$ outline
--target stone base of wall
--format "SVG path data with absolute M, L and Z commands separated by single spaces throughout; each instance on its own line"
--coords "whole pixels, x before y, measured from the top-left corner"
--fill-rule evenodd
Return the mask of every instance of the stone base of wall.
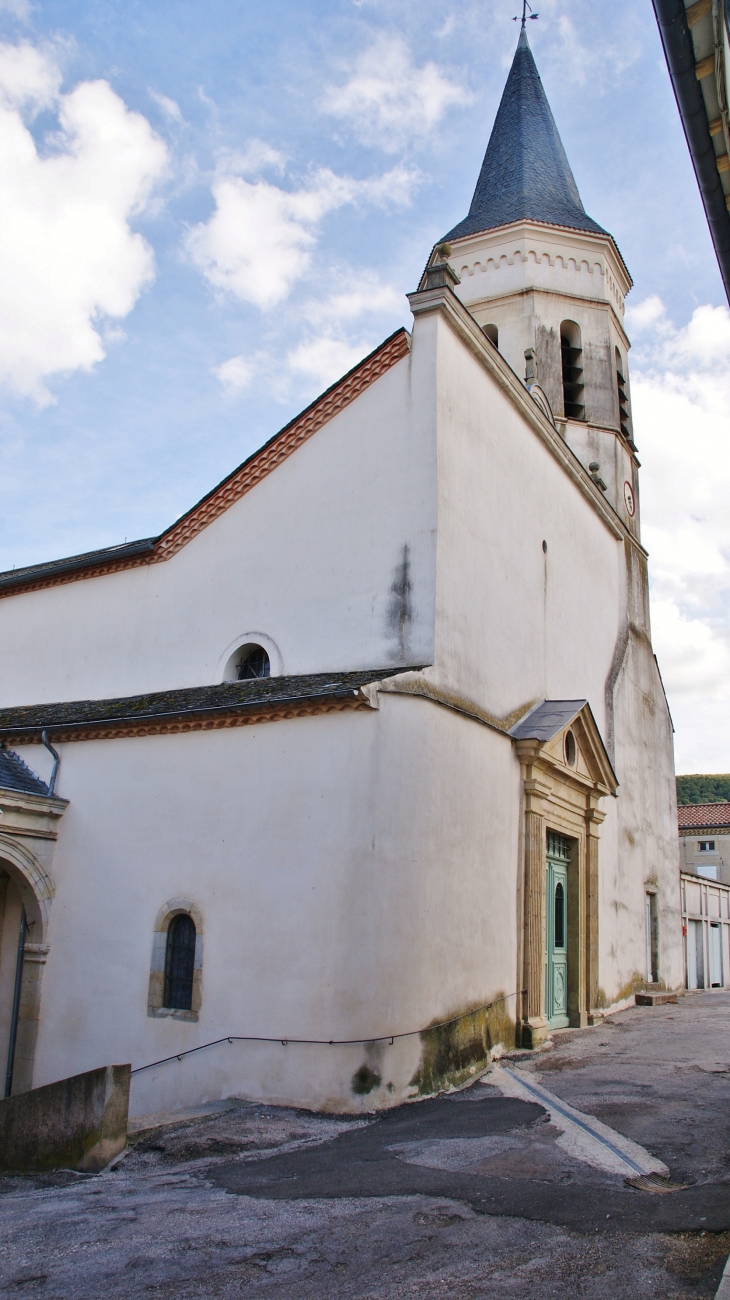
M 131 1066 L 126 1064 L 101 1067 L 0 1101 L 0 1168 L 5 1171 L 40 1171 L 58 1168 L 71 1168 L 87 1172 L 98 1172 L 126 1148 Z

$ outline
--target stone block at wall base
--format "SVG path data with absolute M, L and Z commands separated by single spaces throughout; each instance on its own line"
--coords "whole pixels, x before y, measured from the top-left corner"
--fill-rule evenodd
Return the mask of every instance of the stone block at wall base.
M 126 1064 L 102 1067 L 0 1100 L 0 1169 L 7 1171 L 39 1171 L 61 1168 L 70 1168 L 86 1172 L 99 1172 L 126 1148 L 131 1065 Z
M 678 994 L 666 991 L 656 992 L 645 991 L 636 993 L 635 998 L 635 1004 L 638 1006 L 655 1006 L 678 1002 Z

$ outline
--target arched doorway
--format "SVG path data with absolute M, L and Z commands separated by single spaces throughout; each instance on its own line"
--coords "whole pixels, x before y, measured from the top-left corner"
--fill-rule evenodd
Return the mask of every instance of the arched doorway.
M 0 836 L 0 1096 L 13 1095 L 27 1090 L 33 1086 L 33 1069 L 39 1017 L 42 973 L 48 951 L 46 932 L 48 909 L 53 891 L 50 880 L 38 860 L 24 844 L 9 842 Z

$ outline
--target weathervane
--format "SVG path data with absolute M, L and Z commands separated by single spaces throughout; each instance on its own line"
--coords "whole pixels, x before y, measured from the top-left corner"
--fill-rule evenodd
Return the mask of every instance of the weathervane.
M 513 21 L 521 21 L 521 28 L 525 29 L 528 16 L 532 20 L 537 20 L 540 14 L 532 12 L 531 5 L 525 0 L 523 0 L 523 10 L 521 20 L 518 15 L 513 18 Z M 530 11 L 528 15 L 528 10 Z

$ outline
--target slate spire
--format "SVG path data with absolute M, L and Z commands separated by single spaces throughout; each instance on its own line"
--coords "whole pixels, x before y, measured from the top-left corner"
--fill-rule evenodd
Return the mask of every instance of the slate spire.
M 603 229 L 586 214 L 523 27 L 498 111 L 468 215 L 443 238 L 452 240 L 524 219 L 530 219 L 551 225 L 604 234 Z

